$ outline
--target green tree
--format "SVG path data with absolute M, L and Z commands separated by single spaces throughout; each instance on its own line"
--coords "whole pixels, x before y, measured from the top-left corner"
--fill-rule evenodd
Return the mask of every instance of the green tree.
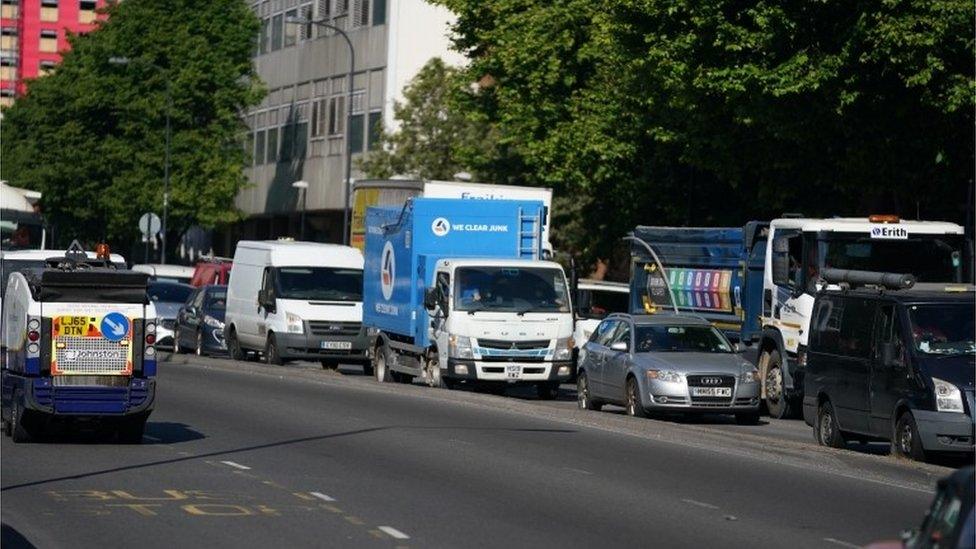
M 108 18 L 93 33 L 70 37 L 72 47 L 53 74 L 30 82 L 27 95 L 3 112 L 2 175 L 13 184 L 43 192 L 42 206 L 49 220 L 55 224 L 62 244 L 75 237 L 90 241 L 100 238 L 127 245 L 138 233 L 136 222 L 145 211 L 161 212 L 162 206 L 167 85 L 172 89 L 172 144 L 170 218 L 171 235 L 195 223 L 207 226 L 234 221 L 240 216 L 232 204 L 237 192 L 247 182 L 242 170 L 246 158 L 241 144 L 245 129 L 239 112 L 261 100 L 263 90 L 257 82 L 250 58 L 259 23 L 244 0 L 129 0 L 108 5 Z M 110 63 L 112 57 L 129 58 L 127 66 Z

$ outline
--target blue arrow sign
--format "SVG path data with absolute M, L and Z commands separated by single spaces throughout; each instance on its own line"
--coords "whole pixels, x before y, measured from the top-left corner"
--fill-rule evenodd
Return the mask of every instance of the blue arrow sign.
M 129 319 L 122 314 L 117 312 L 112 312 L 103 317 L 100 328 L 102 333 L 105 338 L 111 341 L 120 341 L 125 338 L 129 330 Z

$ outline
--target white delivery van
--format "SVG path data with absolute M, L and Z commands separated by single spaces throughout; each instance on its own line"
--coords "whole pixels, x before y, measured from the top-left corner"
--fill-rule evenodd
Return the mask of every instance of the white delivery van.
M 367 359 L 368 337 L 362 327 L 363 256 L 358 249 L 339 245 L 281 240 L 277 241 L 242 241 L 238 243 L 233 261 L 234 265 L 228 284 L 225 330 L 228 351 L 233 359 L 240 359 L 260 353 L 269 364 L 280 364 L 289 359 L 319 360 L 324 367 L 335 367 L 340 362 L 363 362 Z

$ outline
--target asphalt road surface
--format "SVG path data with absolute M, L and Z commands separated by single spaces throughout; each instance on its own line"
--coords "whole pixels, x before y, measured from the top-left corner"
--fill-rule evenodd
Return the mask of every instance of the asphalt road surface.
M 613 412 L 579 412 L 572 401 L 540 402 L 515 390 L 512 397 L 378 383 L 351 368 L 335 374 L 309 365 L 277 367 L 179 355 L 161 366 L 157 404 L 142 445 L 122 446 L 88 433 L 17 446 L 5 437 L 1 443 L 3 547 L 343 547 L 849 547 L 896 536 L 901 529 L 918 524 L 931 499 L 935 480 L 952 471 L 945 467 L 913 464 L 874 452 L 817 448 L 803 422 L 765 422 L 757 426 L 740 426 L 728 421 L 641 420 Z

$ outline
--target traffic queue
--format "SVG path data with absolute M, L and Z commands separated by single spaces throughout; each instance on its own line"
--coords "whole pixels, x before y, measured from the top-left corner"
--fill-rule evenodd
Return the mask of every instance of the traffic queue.
M 287 240 L 238 242 L 233 259 L 202 262 L 195 273 L 122 269 L 118 258 L 98 254 L 97 265 L 80 249 L 44 262 L 43 268 L 22 269 L 5 255 L 3 422 L 22 441 L 39 416 L 113 417 L 131 441 L 151 408 L 156 347 L 165 344 L 177 353 L 228 354 L 234 360 L 259 359 L 277 365 L 293 360 L 313 360 L 332 370 L 340 364 L 360 364 L 375 380 L 502 393 L 512 386 L 532 386 L 540 399 L 555 399 L 562 384 L 575 381 L 579 408 L 596 411 L 605 405 L 623 406 L 629 416 L 727 414 L 744 424 L 758 424 L 761 410 L 776 418 L 804 418 L 821 445 L 841 447 L 848 441 L 889 441 L 895 454 L 922 461 L 934 453 L 974 452 L 974 302 L 971 246 L 961 226 L 878 215 L 862 218 L 809 219 L 795 216 L 730 228 L 637 227 L 631 234 L 631 273 L 629 285 L 583 280 L 549 259 L 547 204 L 535 199 L 478 200 L 416 196 L 402 204 L 370 207 L 365 214 L 363 248 Z M 56 284 L 97 288 L 97 292 L 54 290 Z M 83 336 L 64 339 L 76 321 Z M 181 276 L 195 285 L 164 278 Z

